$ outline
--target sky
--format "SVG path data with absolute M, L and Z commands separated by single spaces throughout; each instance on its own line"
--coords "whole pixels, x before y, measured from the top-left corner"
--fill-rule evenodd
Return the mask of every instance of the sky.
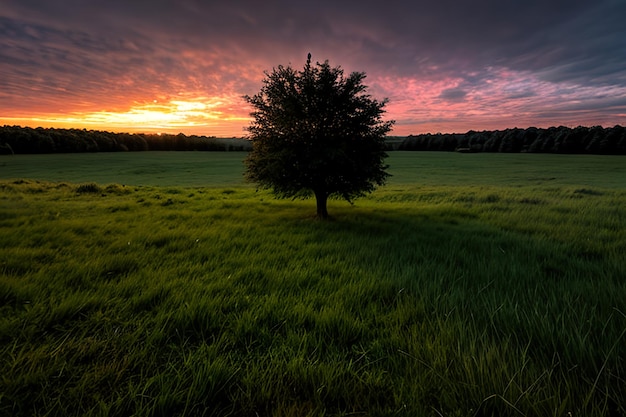
M 265 73 L 280 65 L 302 68 L 310 51 L 313 62 L 327 60 L 347 72 L 365 72 L 369 95 L 378 100 L 387 99 L 385 120 L 396 120 L 392 136 L 426 133 L 461 133 L 473 130 L 561 126 L 626 125 L 626 0 L 419 0 L 413 1 L 263 0 L 0 0 L 0 125 L 11 125 L 94 129 L 111 131 L 181 133 L 226 137 L 245 137 L 251 110 L 242 97 L 259 93 Z

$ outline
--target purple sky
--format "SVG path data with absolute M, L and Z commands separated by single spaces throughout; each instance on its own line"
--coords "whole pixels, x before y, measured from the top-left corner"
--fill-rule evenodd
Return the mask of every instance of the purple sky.
M 240 97 L 257 93 L 265 72 L 281 64 L 302 68 L 309 51 L 317 61 L 328 60 L 348 71 L 365 71 L 370 93 L 377 99 L 388 98 L 386 118 L 397 120 L 392 135 L 530 127 L 626 124 L 626 0 L 561 0 L 393 1 L 293 1 L 111 0 L 0 0 L 0 124 L 38 126 L 75 127 L 119 131 L 149 131 L 226 136 L 245 136 L 249 109 Z

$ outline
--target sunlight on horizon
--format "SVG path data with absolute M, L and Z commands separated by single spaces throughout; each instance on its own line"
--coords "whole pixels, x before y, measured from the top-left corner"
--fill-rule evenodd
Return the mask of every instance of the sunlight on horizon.
M 241 106 L 237 103 L 233 103 L 231 98 L 217 97 L 200 97 L 196 99 L 162 101 L 156 100 L 145 103 L 136 103 L 126 111 L 118 111 L 106 110 L 90 112 L 73 112 L 67 115 L 59 114 L 43 114 L 31 117 L 4 117 L 0 119 L 4 123 L 11 123 L 33 127 L 81 128 L 117 131 L 124 130 L 135 133 L 146 132 L 181 133 L 214 136 L 243 136 L 243 126 L 247 125 L 250 119 L 245 112 L 231 110 Z
M 428 133 L 464 133 L 470 130 L 501 130 L 509 128 L 592 125 L 613 126 L 622 122 L 624 115 L 618 111 L 606 116 L 578 109 L 582 102 L 592 105 L 606 101 L 606 97 L 620 97 L 626 95 L 626 88 L 606 87 L 582 87 L 575 84 L 557 84 L 541 79 L 530 73 L 513 71 L 493 67 L 488 70 L 488 76 L 480 82 L 469 83 L 460 78 L 429 80 L 409 76 L 403 77 L 380 76 L 372 77 L 371 92 L 377 97 L 390 98 L 383 119 L 397 121 L 389 136 L 403 136 Z M 225 137 L 242 137 L 247 135 L 246 129 L 251 122 L 250 107 L 243 98 L 243 93 L 233 88 L 225 88 L 219 95 L 211 96 L 201 91 L 153 92 L 149 100 L 132 100 L 122 97 L 121 102 L 131 104 L 121 105 L 114 99 L 100 107 L 97 95 L 86 103 L 62 101 L 34 107 L 32 112 L 0 107 L 0 124 L 50 128 L 73 128 L 135 133 L 162 133 Z M 48 111 L 47 107 L 59 110 Z

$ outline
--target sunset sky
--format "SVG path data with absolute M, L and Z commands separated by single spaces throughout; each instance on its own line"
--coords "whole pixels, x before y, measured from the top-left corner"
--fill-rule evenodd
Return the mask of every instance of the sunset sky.
M 0 0 L 0 125 L 71 127 L 116 131 L 185 133 L 226 137 L 245 135 L 250 111 L 241 97 L 258 93 L 265 72 L 281 64 L 302 68 L 310 51 L 315 62 L 327 60 L 347 71 L 365 71 L 369 94 L 378 99 L 388 98 L 386 119 L 397 120 L 392 135 L 533 127 L 626 124 L 626 0 L 425 0 L 419 1 L 251 0 Z

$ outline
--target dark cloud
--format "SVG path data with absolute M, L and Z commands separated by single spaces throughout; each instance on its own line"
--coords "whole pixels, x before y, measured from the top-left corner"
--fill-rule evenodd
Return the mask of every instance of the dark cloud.
M 217 43 L 249 53 L 267 54 L 268 58 L 295 60 L 297 54 L 308 48 L 316 49 L 319 56 L 334 55 L 338 58 L 347 58 L 350 64 L 379 69 L 391 68 L 406 74 L 427 73 L 434 65 L 445 72 L 470 71 L 489 65 L 498 65 L 521 70 L 544 71 L 551 80 L 566 80 L 611 82 L 613 77 L 623 84 L 626 29 L 621 20 L 626 14 L 626 3 L 620 0 L 576 1 L 518 1 L 486 0 L 463 2 L 456 0 L 421 1 L 412 3 L 392 1 L 341 2 L 322 0 L 314 2 L 294 1 L 244 1 L 214 2 L 194 0 L 174 1 L 71 1 L 16 0 L 8 2 L 4 14 L 18 22 L 33 22 L 58 28 L 98 34 L 109 42 L 148 37 L 163 45 L 197 48 L 208 47 Z
M 468 93 L 462 89 L 456 88 L 444 89 L 439 96 L 441 99 L 452 102 L 457 102 L 464 101 Z

